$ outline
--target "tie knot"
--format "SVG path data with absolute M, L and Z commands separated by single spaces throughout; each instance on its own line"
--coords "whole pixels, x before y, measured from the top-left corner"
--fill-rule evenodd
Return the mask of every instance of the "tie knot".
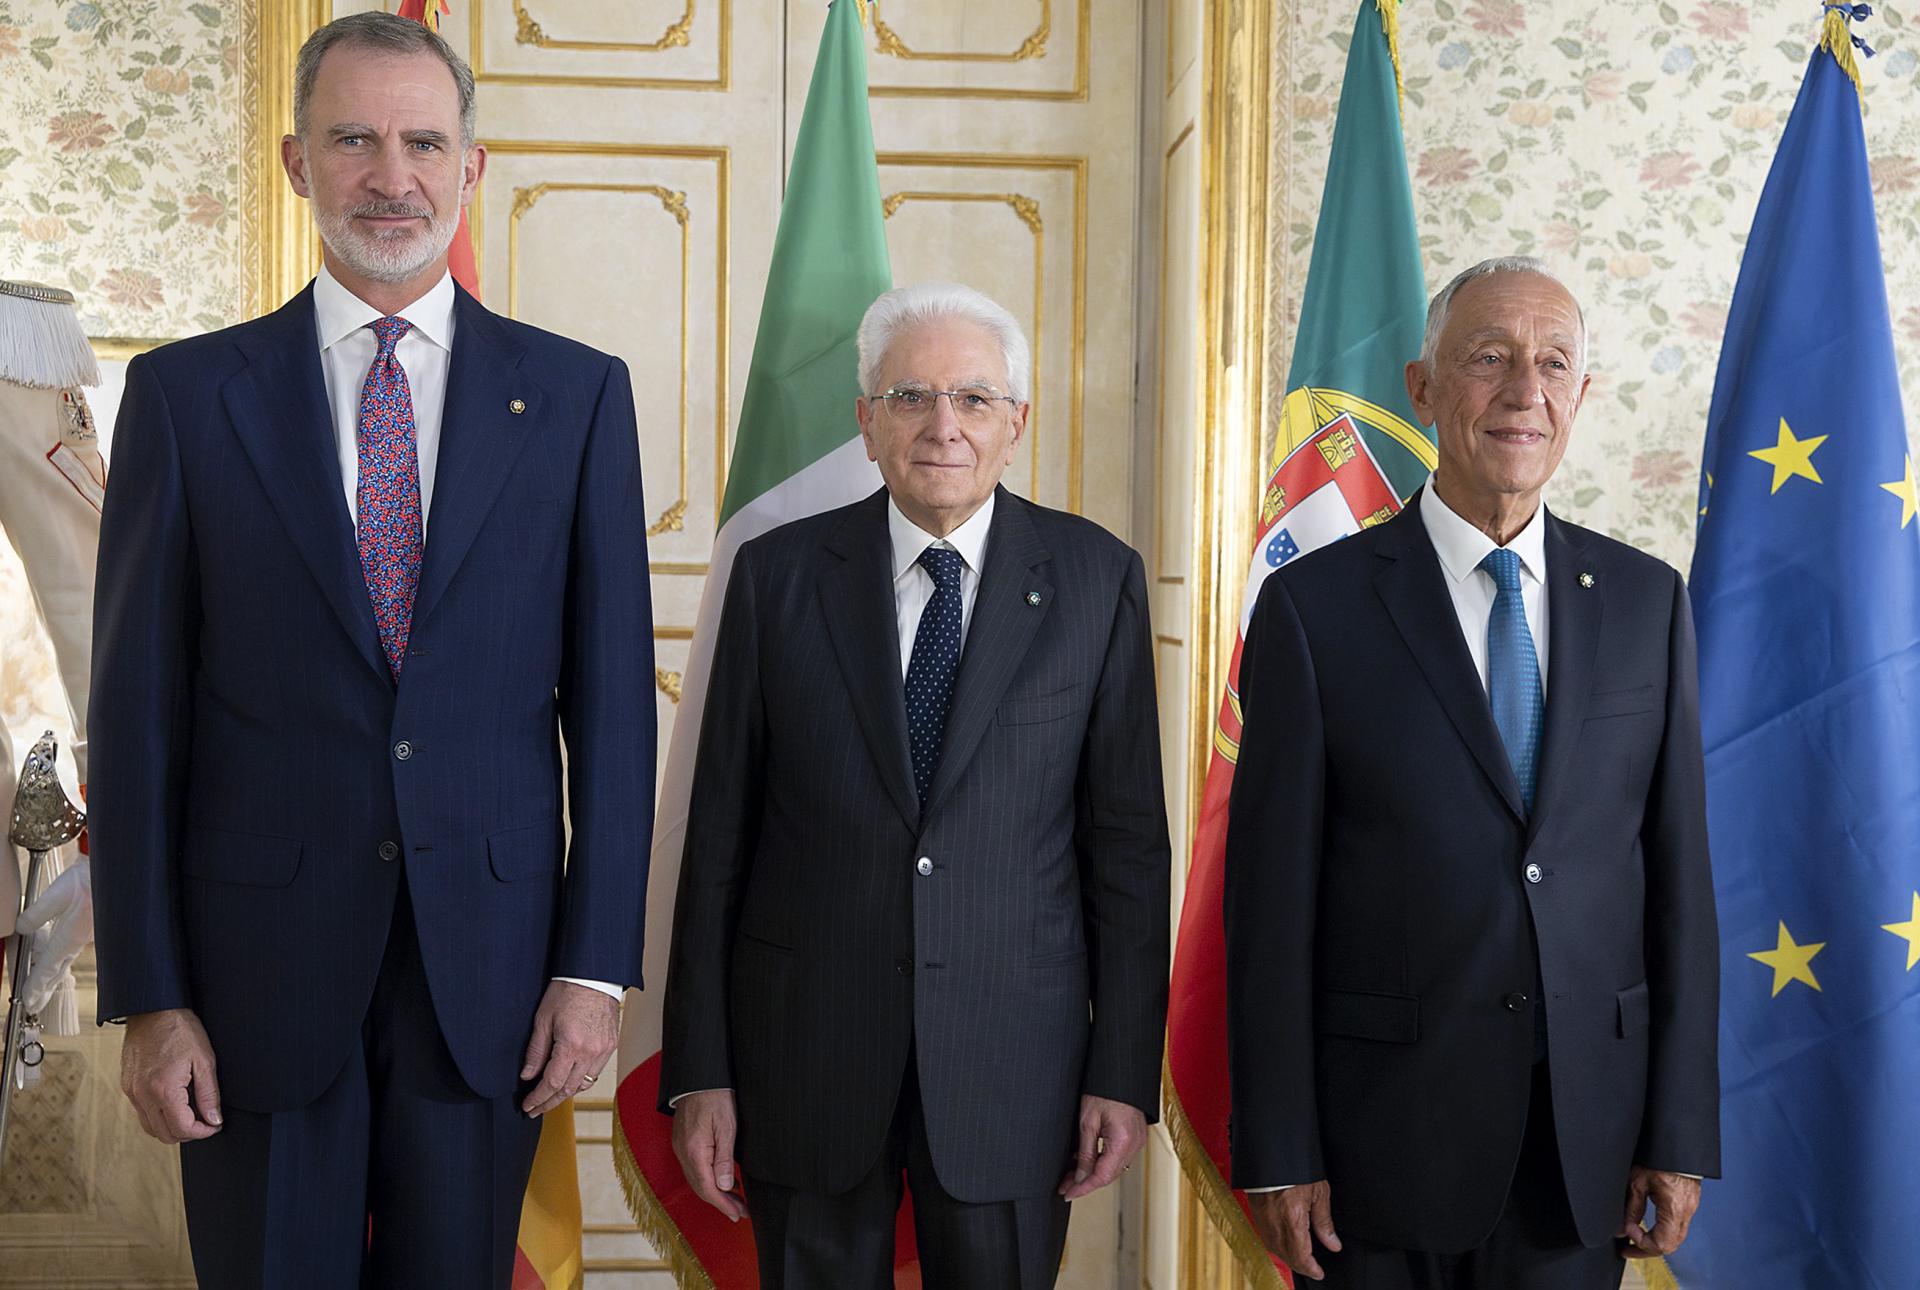
M 939 589 L 958 590 L 964 558 L 955 550 L 930 545 L 922 551 L 917 562 L 925 568 Z
M 1506 548 L 1498 548 L 1488 553 L 1477 567 L 1486 571 L 1491 575 L 1500 591 L 1518 591 L 1519 585 L 1520 559 L 1514 551 Z
M 381 357 L 391 357 L 399 340 L 412 329 L 412 324 L 402 316 L 386 316 L 375 320 L 370 325 L 376 336 Z

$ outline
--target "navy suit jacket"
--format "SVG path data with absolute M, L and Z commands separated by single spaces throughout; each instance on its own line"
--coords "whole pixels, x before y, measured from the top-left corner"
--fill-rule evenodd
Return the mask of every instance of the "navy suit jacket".
M 1492 1231 L 1504 1207 L 1527 1121 L 1538 989 L 1543 986 L 1555 1128 L 1571 1211 L 1584 1244 L 1599 1244 L 1619 1228 L 1631 1165 L 1705 1175 L 1718 1174 L 1717 929 L 1708 857 L 1694 639 L 1685 587 L 1668 565 L 1548 514 L 1549 662 L 1538 793 L 1528 814 L 1416 501 L 1392 520 L 1279 569 L 1262 588 L 1246 639 L 1240 676 L 1245 728 L 1231 798 L 1225 892 L 1234 1185 L 1250 1188 L 1330 1179 L 1334 1220 L 1343 1237 L 1444 1254 L 1477 1247 Z
M 483 1097 L 513 1089 L 537 1003 L 551 974 L 639 984 L 656 743 L 645 517 L 629 375 L 620 360 L 493 314 L 460 291 L 441 450 L 405 667 L 396 686 L 380 647 L 337 461 L 309 288 L 271 316 L 136 357 L 129 367 L 100 542 L 93 667 L 92 840 L 102 1020 L 161 1009 L 194 1008 L 213 1042 L 225 1102 L 259 1112 L 296 1108 L 324 1091 L 350 1055 L 374 987 L 404 866 L 440 1029 L 465 1080 Z

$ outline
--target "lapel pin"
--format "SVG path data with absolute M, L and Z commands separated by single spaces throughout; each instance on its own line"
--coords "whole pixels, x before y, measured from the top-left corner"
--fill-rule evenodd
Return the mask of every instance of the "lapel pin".
M 1592 573 L 1583 571 L 1579 576 L 1579 583 L 1584 588 L 1591 589 L 1595 584 L 1595 579 Z
M 1026 603 L 1032 607 L 1039 607 L 1043 601 L 1040 593 L 1036 591 L 1028 591 L 1025 596 Z
M 508 407 L 511 413 L 518 414 L 523 413 L 526 409 L 526 405 L 525 401 L 519 398 L 509 400 Z

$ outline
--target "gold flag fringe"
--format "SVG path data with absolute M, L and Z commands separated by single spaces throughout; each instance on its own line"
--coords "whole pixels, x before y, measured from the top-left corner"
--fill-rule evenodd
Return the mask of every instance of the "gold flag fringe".
M 1221 1236 L 1235 1256 L 1249 1284 L 1262 1290 L 1284 1290 L 1284 1284 L 1271 1258 L 1203 1145 L 1198 1141 L 1177 1094 L 1170 1071 L 1163 1056 L 1164 1118 L 1165 1126 L 1188 1181 Z
M 1857 93 L 1863 93 L 1862 76 L 1852 43 L 1852 32 L 1847 18 L 1838 10 L 1828 10 L 1824 20 L 1820 47 L 1831 53 L 1836 62 L 1854 83 Z
M 714 1282 L 681 1232 L 666 1211 L 639 1168 L 626 1135 L 617 1108 L 613 1116 L 612 1149 L 615 1167 L 629 1209 L 642 1233 L 654 1248 L 669 1263 L 669 1270 L 680 1290 L 715 1290 Z
M 1396 89 L 1401 107 L 1404 112 L 1405 92 L 1399 41 L 1398 0 L 1376 0 L 1395 75 Z

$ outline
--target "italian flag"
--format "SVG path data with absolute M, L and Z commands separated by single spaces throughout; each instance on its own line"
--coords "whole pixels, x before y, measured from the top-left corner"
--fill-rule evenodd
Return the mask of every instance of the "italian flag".
M 731 1223 L 690 1191 L 671 1148 L 671 1118 L 657 1112 L 664 986 L 694 763 L 717 630 L 733 557 L 743 543 L 789 521 L 856 501 L 881 484 L 858 433 L 853 401 L 859 396 L 855 336 L 865 310 L 892 285 L 869 112 L 862 21 L 854 4 L 839 0 L 829 11 L 795 146 L 723 501 L 657 805 L 646 934 L 646 992 L 630 1000 L 623 1026 L 614 1146 L 617 1167 L 634 1216 L 684 1287 L 756 1287 L 758 1280 L 749 1225 Z

